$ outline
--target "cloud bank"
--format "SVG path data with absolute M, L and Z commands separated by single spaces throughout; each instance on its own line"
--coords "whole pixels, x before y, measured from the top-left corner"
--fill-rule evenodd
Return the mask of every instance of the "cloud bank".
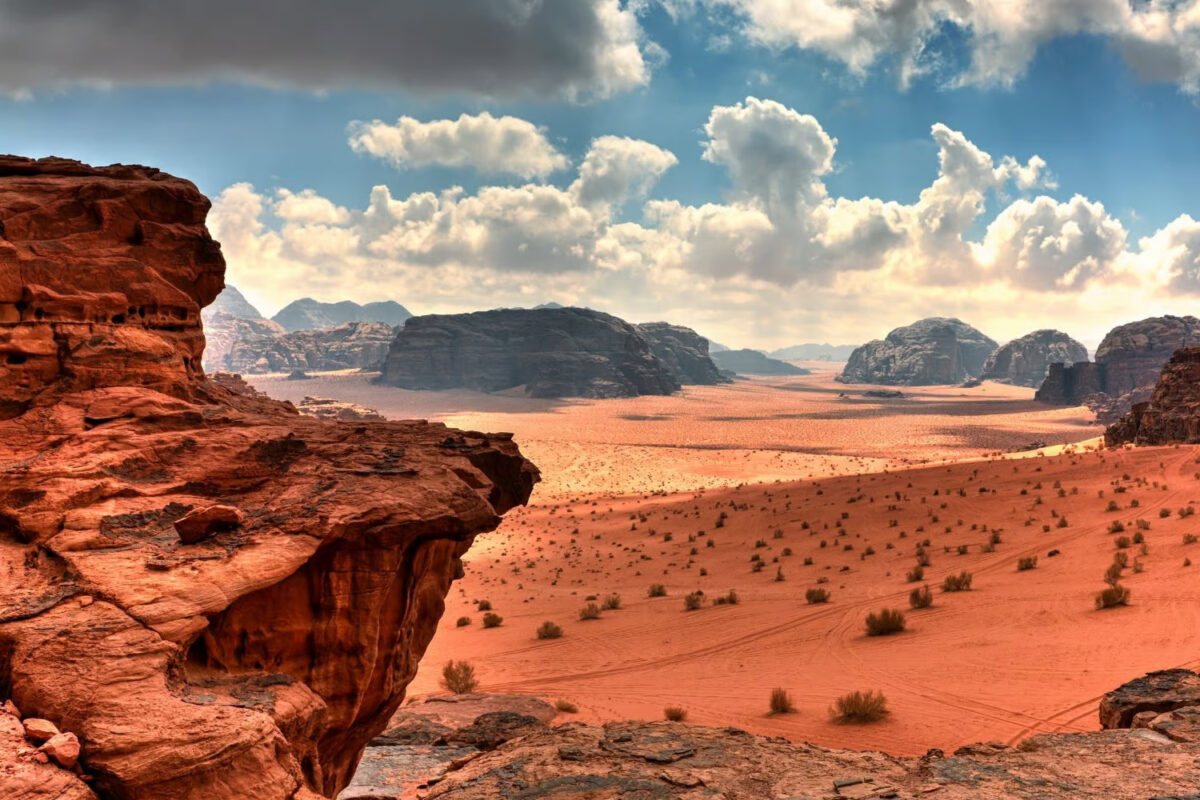
M 394 198 L 386 186 L 375 186 L 362 208 L 342 208 L 310 189 L 263 192 L 248 184 L 232 185 L 217 197 L 209 222 L 228 255 L 230 281 L 263 306 L 276 308 L 301 293 L 331 299 L 392 297 L 421 312 L 456 311 L 553 301 L 596 306 L 638 320 L 665 317 L 694 326 L 725 342 L 768 345 L 811 337 L 861 341 L 931 312 L 962 316 L 999 339 L 1074 320 L 1076 336 L 1097 338 L 1113 323 L 1186 307 L 1200 291 L 1200 223 L 1184 215 L 1133 245 L 1123 224 L 1099 202 L 1077 195 L 1058 201 L 1049 166 L 1037 155 L 995 157 L 943 123 L 930 126 L 938 154 L 930 182 L 914 202 L 833 196 L 825 182 L 836 166 L 837 142 L 816 119 L 772 100 L 749 97 L 737 104 L 714 107 L 704 127 L 699 157 L 725 168 L 730 188 L 722 200 L 695 205 L 652 195 L 659 178 L 678 163 L 678 156 L 649 142 L 612 136 L 597 137 L 565 187 L 542 182 L 484 186 L 471 193 L 458 187 Z

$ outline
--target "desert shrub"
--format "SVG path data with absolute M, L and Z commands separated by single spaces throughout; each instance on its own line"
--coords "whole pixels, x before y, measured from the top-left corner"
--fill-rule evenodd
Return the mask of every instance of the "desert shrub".
M 906 578 L 907 582 L 918 582 L 924 579 L 924 568 L 920 566 L 916 566 L 906 572 Z
M 835 722 L 860 724 L 874 722 L 882 719 L 889 714 L 886 698 L 881 692 L 867 691 L 868 692 L 855 691 L 838 698 L 831 709 L 831 715 Z
M 830 593 L 826 590 L 822 588 L 809 588 L 805 594 L 805 599 L 808 604 L 816 604 L 829 602 L 830 597 Z
M 476 600 L 476 606 L 478 611 L 484 612 L 492 610 L 492 605 L 489 600 L 484 599 L 482 600 Z
M 462 627 L 470 625 L 471 621 L 470 617 L 466 616 L 461 616 L 456 621 L 456 627 Z
M 1115 512 L 1119 510 L 1119 506 L 1116 500 L 1110 500 L 1106 507 L 1106 511 L 1111 512 Z
M 1167 518 L 1171 516 L 1171 511 L 1166 508 L 1162 508 L 1159 512 L 1159 518 Z
M 971 589 L 972 581 L 972 574 L 968 572 L 964 571 L 956 575 L 948 575 L 943 579 L 942 590 L 945 592 L 950 592 L 967 591 Z
M 687 716 L 686 710 L 680 707 L 669 706 L 664 709 L 664 716 L 667 720 L 675 722 L 681 722 L 685 720 Z
M 740 598 L 736 591 L 731 588 L 728 593 L 718 599 L 729 605 L 736 605 L 740 602 Z
M 498 627 L 502 624 L 503 618 L 499 615 L 493 612 L 485 613 L 482 619 L 483 628 L 493 628 Z
M 554 706 L 557 711 L 565 713 L 576 713 L 578 710 L 577 706 L 573 703 L 564 699 L 559 699 L 554 702 Z
M 1110 534 L 1120 533 L 1124 531 L 1125 527 L 1123 523 L 1118 520 L 1114 520 L 1110 525 L 1108 530 Z
M 1114 583 L 1101 591 L 1096 597 L 1096 609 L 1104 609 L 1128 605 L 1130 597 L 1130 590 L 1122 586 L 1118 583 Z
M 958 545 L 957 548 L 957 555 L 964 555 L 968 554 L 969 550 L 968 545 Z
M 1059 528 L 1066 528 L 1069 524 L 1066 517 L 1063 516 L 1058 519 L 1057 526 Z
M 601 607 L 595 603 L 588 603 L 579 613 L 579 619 L 582 621 L 586 621 L 599 619 L 601 615 Z
M 765 562 L 759 560 L 753 562 L 752 568 L 752 572 L 757 573 L 762 571 L 765 567 Z
M 603 610 L 616 610 L 621 608 L 621 599 L 620 595 L 616 593 L 613 593 L 606 596 L 603 602 Z
M 1037 556 L 1020 557 L 1017 564 L 1017 571 L 1023 571 L 1031 570 L 1036 567 L 1038 559 Z
M 868 614 L 865 621 L 868 636 L 879 636 L 893 634 L 905 630 L 905 617 L 900 611 L 892 609 L 881 609 L 878 613 L 873 612 Z
M 648 590 L 648 597 L 653 598 L 666 596 L 667 592 L 663 584 L 652 584 Z
M 1186 545 L 1195 544 L 1198 540 L 1197 534 L 1185 533 L 1182 538 L 1183 544 Z
M 475 675 L 474 667 L 467 661 L 460 661 L 450 660 L 443 666 L 441 684 L 446 690 L 456 694 L 468 693 L 473 691 L 478 685 L 478 681 Z
M 769 703 L 770 714 L 776 714 L 793 713 L 795 708 L 787 691 L 782 688 L 774 688 L 771 692 Z
M 1115 542 L 1115 546 L 1120 549 L 1124 549 L 1130 547 L 1132 543 L 1129 537 L 1125 536 L 1119 536 Z
M 933 603 L 933 594 L 928 586 L 914 588 L 909 595 L 909 603 L 911 608 L 916 609 L 922 609 L 930 607 Z
M 702 595 L 693 591 L 684 597 L 684 605 L 685 611 L 692 611 L 700 609 L 702 604 Z
M 563 628 L 552 621 L 544 621 L 538 628 L 536 632 L 537 639 L 544 640 L 561 638 L 563 634 Z

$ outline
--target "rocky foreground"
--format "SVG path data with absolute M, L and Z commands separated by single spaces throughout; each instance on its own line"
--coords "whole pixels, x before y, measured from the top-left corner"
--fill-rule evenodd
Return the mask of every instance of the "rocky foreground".
M 223 287 L 224 259 L 203 225 L 210 204 L 191 184 L 149 167 L 93 168 L 67 160 L 2 157 L 0 165 L 0 797 L 24 800 L 281 800 L 332 797 L 348 784 L 364 747 L 397 709 L 442 613 L 444 597 L 475 534 L 495 528 L 503 511 L 526 501 L 538 474 L 507 435 L 466 433 L 423 422 L 329 422 L 300 414 L 288 404 L 233 391 L 206 379 L 200 367 L 205 342 L 199 312 Z

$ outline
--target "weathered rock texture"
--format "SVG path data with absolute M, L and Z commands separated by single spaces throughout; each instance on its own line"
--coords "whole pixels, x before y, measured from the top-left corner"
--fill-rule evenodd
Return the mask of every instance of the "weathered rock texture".
M 319 302 L 309 297 L 292 302 L 279 311 L 272 319 L 287 331 L 316 330 L 357 322 L 375 323 L 394 327 L 402 324 L 413 315 L 403 306 L 393 301 L 381 301 L 360 305 L 351 301 L 344 301 L 333 303 Z
M 598 398 L 669 394 L 681 387 L 666 364 L 652 353 L 649 341 L 631 324 L 602 312 L 574 307 L 557 309 L 502 309 L 455 315 L 416 316 L 406 322 L 390 347 L 379 382 L 409 389 L 440 389 L 463 388 L 492 392 L 523 386 L 528 396 L 548 398 L 576 396 Z
M 276 323 L 268 319 L 240 317 L 224 310 L 209 314 L 206 309 L 203 318 L 206 343 L 203 359 L 203 367 L 208 373 L 231 370 L 232 354 L 236 350 L 239 354 L 238 361 L 256 363 L 264 350 L 273 349 L 276 341 L 285 335 L 285 331 Z M 262 372 L 266 372 L 268 363 L 264 358 Z
M 1129 412 L 1107 429 L 1105 439 L 1109 446 L 1124 443 L 1150 444 L 1193 443 L 1200 442 L 1200 346 L 1178 349 L 1165 366 L 1148 402 L 1135 403 Z
M 750 349 L 722 351 L 713 355 L 713 360 L 720 369 L 738 374 L 772 376 L 802 375 L 809 374 L 809 370 L 794 365 L 768 356 L 759 351 Z
M 1161 316 L 1117 326 L 1105 336 L 1096 352 L 1095 366 L 1075 365 L 1060 370 L 1052 368 L 1036 397 L 1044 402 L 1063 405 L 1087 404 L 1099 412 L 1097 417 L 1103 421 L 1112 421 L 1130 410 L 1134 404 L 1148 400 L 1163 368 L 1174 352 L 1179 348 L 1200 345 L 1200 319 L 1190 316 Z
M 681 384 L 712 385 L 729 382 L 710 356 L 708 340 L 689 328 L 664 322 L 641 323 L 634 327 L 648 339 L 652 353 L 665 363 L 677 382 Z
M 238 289 L 230 284 L 226 283 L 224 288 L 212 303 L 204 308 L 201 313 L 207 336 L 211 316 L 218 313 L 226 313 L 238 318 L 247 319 L 263 319 L 262 314 L 254 305 L 250 303 Z
M 215 368 L 246 374 L 301 371 L 310 372 L 349 369 L 376 369 L 381 365 L 396 334 L 396 329 L 380 323 L 354 322 L 319 330 L 304 330 L 281 334 L 266 330 L 260 332 L 249 329 L 253 322 L 237 320 L 238 331 L 223 359 L 217 362 L 206 361 L 206 365 L 214 364 Z
M 1036 387 L 1041 385 L 1052 363 L 1069 364 L 1088 361 L 1088 350 L 1080 343 L 1061 331 L 1045 329 L 1031 333 L 1002 345 L 989 356 L 979 377 L 984 380 L 991 380 L 1023 386 Z
M 199 367 L 204 342 L 198 310 L 221 290 L 225 264 L 203 224 L 209 203 L 190 183 L 141 166 L 96 168 L 61 160 L 33 160 L 0 158 L 0 260 L 3 415 L 0 442 L 0 689 L 24 715 L 46 719 L 81 743 L 80 765 L 102 800 L 276 800 L 333 796 L 347 784 L 363 748 L 396 710 L 442 612 L 443 598 L 475 533 L 493 528 L 506 509 L 527 499 L 537 473 L 507 436 L 464 433 L 422 422 L 331 423 L 300 415 L 287 404 L 234 392 L 205 379 Z M 219 523 L 192 530 L 186 545 L 174 524 L 190 512 Z M 4 752 L 0 776 L 28 766 L 20 752 Z M 56 797 L 88 797 L 70 782 Z
M 599 727 L 570 722 L 515 738 L 491 752 L 461 758 L 420 797 L 444 800 L 490 800 L 500 797 L 605 800 L 671 800 L 791 798 L 946 798 L 950 800 L 1136 799 L 1187 800 L 1195 798 L 1200 779 L 1200 676 L 1185 670 L 1173 670 L 1133 681 L 1104 698 L 1101 714 L 1105 725 L 1116 729 L 1090 733 L 1037 735 L 1014 747 L 999 743 L 969 745 L 948 756 L 935 749 L 921 758 L 894 758 L 881 753 L 843 751 L 755 736 L 731 728 L 719 729 L 673 723 L 620 722 Z
M 998 346 L 995 342 L 974 328 L 957 319 L 935 317 L 920 320 L 908 326 L 895 329 L 883 340 L 874 340 L 856 349 L 851 355 L 843 372 L 836 380 L 846 383 L 869 383 L 891 385 L 939 385 L 958 384 L 970 378 L 979 376 L 988 357 Z

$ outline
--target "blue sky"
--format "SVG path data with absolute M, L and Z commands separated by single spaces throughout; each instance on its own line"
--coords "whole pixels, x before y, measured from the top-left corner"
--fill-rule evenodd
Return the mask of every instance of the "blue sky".
M 691 208 L 753 193 L 735 185 L 732 169 L 701 157 L 709 137 L 703 127 L 715 107 L 734 107 L 750 95 L 814 118 L 837 143 L 831 169 L 820 178 L 830 198 L 875 198 L 912 205 L 938 175 L 938 147 L 929 131 L 940 122 L 995 159 L 1042 157 L 1052 178 L 1024 196 L 1044 195 L 1065 202 L 1077 193 L 1099 204 L 1124 227 L 1128 249 L 1183 215 L 1200 219 L 1200 103 L 1186 80 L 1143 80 L 1115 43 L 1120 32 L 1071 32 L 1042 39 L 1011 85 L 948 85 L 972 62 L 975 29 L 944 24 L 926 37 L 925 47 L 938 54 L 937 70 L 900 87 L 901 58 L 883 48 L 867 69 L 856 73 L 832 47 L 763 39 L 750 33 L 754 0 L 716 0 L 688 13 L 656 3 L 638 4 L 637 21 L 647 80 L 581 101 L 548 92 L 480 92 L 471 87 L 408 85 L 402 78 L 383 89 L 369 83 L 310 88 L 238 77 L 236 68 L 169 79 L 121 77 L 98 89 L 66 78 L 51 86 L 9 86 L 10 96 L 0 100 L 0 151 L 31 155 L 63 155 L 94 163 L 141 162 L 187 177 L 214 199 L 231 186 L 248 182 L 265 199 L 276 189 L 311 189 L 337 206 L 361 211 L 373 186 L 386 185 L 394 198 L 461 185 L 469 196 L 485 186 L 522 186 L 523 177 L 482 173 L 470 167 L 429 166 L 399 169 L 379 158 L 350 150 L 346 126 L 355 119 L 393 122 L 403 115 L 427 122 L 486 112 L 529 120 L 573 164 L 536 181 L 566 190 L 595 137 L 611 135 L 643 140 L 674 154 L 679 163 L 663 172 L 643 196 L 625 196 L 604 224 L 644 220 L 645 200 L 668 199 Z M 793 338 L 823 338 L 817 321 L 766 335 L 751 302 L 725 312 L 745 317 L 715 337 L 786 343 Z M 1022 192 L 1010 186 L 986 191 L 987 209 L 963 232 L 966 240 L 979 241 L 997 212 Z M 329 275 L 311 293 L 367 298 L 372 286 L 348 268 L 344 285 Z M 483 305 L 484 296 L 395 298 L 423 311 Z M 249 287 L 266 307 L 283 303 L 295 282 L 285 281 L 278 291 Z M 614 293 L 609 305 L 632 316 L 652 316 L 653 307 L 619 303 Z M 772 288 L 710 284 L 710 291 L 739 294 Z M 751 268 L 745 276 L 705 274 L 705 280 L 760 279 Z M 552 287 L 558 299 L 579 300 L 562 282 Z M 721 311 L 710 305 L 693 315 L 708 322 Z M 268 211 L 261 219 L 268 230 L 283 230 Z M 250 268 L 231 259 L 231 276 Z M 1056 303 L 1070 302 L 1070 293 L 1058 293 Z M 831 292 L 827 275 L 815 281 Z M 958 298 L 964 308 L 979 304 Z

